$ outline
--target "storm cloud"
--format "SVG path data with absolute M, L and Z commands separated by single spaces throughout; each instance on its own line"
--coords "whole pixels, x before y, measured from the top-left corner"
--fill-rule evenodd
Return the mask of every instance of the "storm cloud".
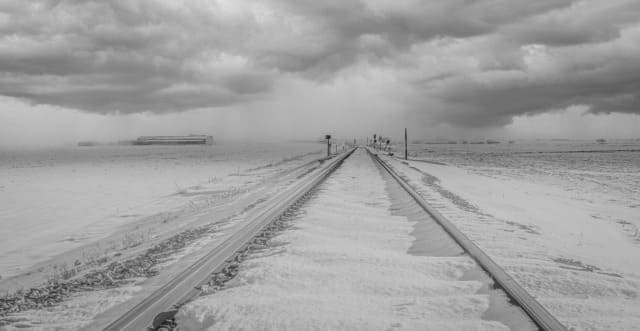
M 307 81 L 320 86 L 351 75 L 365 75 L 370 71 L 386 73 L 397 86 L 391 90 L 409 90 L 397 95 L 398 99 L 409 97 L 388 112 L 410 112 L 431 120 L 463 127 L 504 126 L 520 115 L 541 113 L 577 105 L 587 106 L 594 113 L 640 113 L 640 3 L 634 0 L 586 1 L 544 0 L 536 1 L 464 0 L 446 1 L 400 0 L 396 1 L 362 0 L 169 1 L 139 1 L 15 0 L 0 3 L 0 94 L 38 104 L 45 104 L 99 113 L 175 112 L 243 104 L 287 96 L 279 95 L 281 82 L 294 80 Z

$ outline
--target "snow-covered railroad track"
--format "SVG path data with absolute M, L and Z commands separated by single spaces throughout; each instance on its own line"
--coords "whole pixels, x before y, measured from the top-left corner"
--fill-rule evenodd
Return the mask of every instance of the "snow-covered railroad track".
M 368 150 L 370 155 L 415 201 L 425 211 L 465 250 L 496 283 L 499 287 L 505 291 L 511 300 L 523 309 L 541 330 L 567 330 L 564 326 L 494 261 L 465 235 L 459 230 L 447 219 L 434 208 L 429 205 L 405 180 L 380 158 L 375 154 Z
M 180 330 L 227 329 L 271 329 L 275 330 L 330 329 L 352 330 L 385 329 L 455 330 L 462 329 L 485 330 L 566 330 L 563 326 L 503 270 L 441 215 L 433 211 L 409 185 L 378 157 L 360 149 L 342 167 L 338 167 L 353 151 L 343 154 L 316 176 L 285 195 L 276 206 L 266 210 L 259 219 L 180 275 L 171 283 L 157 291 L 131 311 L 110 325 L 107 330 L 142 330 L 160 312 L 181 307 L 167 316 L 175 317 Z M 251 252 L 243 252 L 248 243 L 295 204 L 297 212 L 289 221 L 296 226 L 274 238 L 277 245 Z M 233 263 L 232 277 L 225 277 L 212 293 L 197 286 L 211 281 L 211 275 L 219 271 L 238 255 L 242 263 Z M 311 200 L 297 204 L 316 187 Z
M 460 245 L 429 212 L 394 173 L 374 156 L 373 161 L 364 149 L 359 149 L 305 201 L 287 221 L 291 226 L 271 239 L 271 243 L 247 255 L 234 271 L 233 276 L 216 285 L 217 289 L 182 306 L 175 318 L 179 330 L 398 330 L 562 330 L 566 329 L 552 316 L 529 311 L 538 303 L 530 297 L 524 299 L 520 296 L 508 295 L 495 285 L 499 280 L 504 287 L 504 275 L 496 271 L 497 265 L 490 268 L 477 264 L 478 253 Z M 518 284 L 507 284 L 512 291 Z
M 252 239 L 271 223 L 283 215 L 300 200 L 322 182 L 352 154 L 354 149 L 328 160 L 330 163 L 317 173 L 304 179 L 293 187 L 277 196 L 272 204 L 265 208 L 250 221 L 242 229 L 231 236 L 209 253 L 187 268 L 171 280 L 153 292 L 146 298 L 123 315 L 111 322 L 104 330 L 144 330 L 152 326 L 152 323 L 161 323 L 163 318 L 170 318 L 175 313 L 175 309 L 199 295 L 202 290 L 201 285 L 206 283 L 212 274 L 220 270 L 250 243 Z

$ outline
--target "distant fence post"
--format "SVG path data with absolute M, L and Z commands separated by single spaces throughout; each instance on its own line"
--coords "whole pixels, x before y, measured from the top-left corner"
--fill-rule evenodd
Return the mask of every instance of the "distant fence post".
M 407 128 L 405 128 L 404 135 L 404 140 L 405 148 L 404 159 L 407 160 L 408 160 L 408 150 L 407 145 L 408 147 L 407 138 Z

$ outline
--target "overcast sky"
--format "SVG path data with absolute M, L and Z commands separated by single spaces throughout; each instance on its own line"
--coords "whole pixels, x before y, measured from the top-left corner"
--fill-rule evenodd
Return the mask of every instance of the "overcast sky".
M 314 138 L 327 131 L 345 137 L 362 137 L 371 133 L 397 134 L 407 126 L 415 137 L 595 138 L 640 137 L 640 0 L 565 1 L 561 0 L 327 0 L 183 0 L 80 0 L 0 0 L 0 145 L 6 145 L 19 133 L 28 144 L 133 138 L 143 134 L 208 133 L 218 137 Z

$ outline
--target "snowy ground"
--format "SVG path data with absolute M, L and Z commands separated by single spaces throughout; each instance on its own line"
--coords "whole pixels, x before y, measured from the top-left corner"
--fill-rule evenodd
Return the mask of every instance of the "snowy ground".
M 425 199 L 437 208 L 509 272 L 544 305 L 565 324 L 576 329 L 591 330 L 640 330 L 640 245 L 638 229 L 640 225 L 639 163 L 638 152 L 594 153 L 565 153 L 513 155 L 500 150 L 486 152 L 491 146 L 480 146 L 486 150 L 479 154 L 472 151 L 446 153 L 429 147 L 430 153 L 417 153 L 418 160 L 406 162 L 390 157 L 384 157 L 420 190 Z
M 485 318 L 492 298 L 483 290 L 484 282 L 465 278 L 469 271 L 477 267 L 470 258 L 456 251 L 451 255 L 428 256 L 407 253 L 414 245 L 416 229 L 407 217 L 392 214 L 391 201 L 385 182 L 375 165 L 363 149 L 359 149 L 321 187 L 292 223 L 293 227 L 274 239 L 281 244 L 257 254 L 241 264 L 238 275 L 228 283 L 224 290 L 200 298 L 182 308 L 176 318 L 181 330 L 501 330 L 509 329 L 499 321 Z
M 70 270 L 74 272 L 71 279 L 80 278 L 94 270 L 102 270 L 113 263 L 125 263 L 166 242 L 172 243 L 162 251 L 170 254 L 153 267 L 161 273 L 153 278 L 129 276 L 125 285 L 115 289 L 93 290 L 75 293 L 61 304 L 45 309 L 23 311 L 8 317 L 12 323 L 4 328 L 47 328 L 76 329 L 95 320 L 100 325 L 136 302 L 234 231 L 254 209 L 258 208 L 273 195 L 301 177 L 319 168 L 322 146 L 315 144 L 196 146 L 103 147 L 60 151 L 50 154 L 25 155 L 3 154 L 2 165 L 10 176 L 0 183 L 2 198 L 16 202 L 2 207 L 3 228 L 0 249 L 1 274 L 7 275 L 0 282 L 0 290 L 11 293 L 15 290 L 37 286 Z M 197 235 L 189 232 L 203 227 L 208 230 Z M 175 239 L 176 234 L 188 234 Z
M 104 147 L 30 153 L 0 153 L 0 217 L 4 229 L 0 234 L 0 292 L 35 286 L 77 265 L 78 277 L 110 263 L 129 260 L 189 229 L 208 226 L 204 234 L 184 241 L 155 267 L 162 272 L 154 277 L 130 277 L 123 287 L 75 293 L 60 305 L 12 314 L 7 329 L 99 329 L 236 230 L 245 218 L 297 179 L 318 169 L 322 146 L 310 144 L 263 145 L 186 147 Z M 577 330 L 640 330 L 640 160 L 638 152 L 559 153 L 555 144 L 548 153 L 526 150 L 520 155 L 516 146 L 465 146 L 452 152 L 431 145 L 413 154 L 414 162 L 385 157 L 431 203 L 498 262 L 565 324 Z M 357 153 L 326 182 L 294 227 L 277 238 L 283 245 L 246 261 L 228 289 L 192 302 L 179 314 L 180 324 L 191 329 L 236 327 L 298 330 L 315 326 L 320 329 L 370 329 L 382 325 L 394 329 L 504 329 L 510 322 L 495 318 L 495 297 L 480 280 L 470 278 L 472 262 L 464 256 L 420 256 L 421 230 L 394 209 L 386 187 L 370 160 Z M 579 148 L 616 150 L 620 147 L 586 145 Z
M 169 210 L 185 203 L 188 191 L 220 182 L 223 178 L 227 178 L 226 187 L 218 188 L 223 190 L 246 184 L 246 178 L 238 175 L 235 182 L 229 182 L 229 174 L 244 174 L 248 169 L 275 163 L 283 159 L 313 151 L 320 151 L 322 146 L 305 144 L 275 145 L 245 145 L 233 144 L 212 146 L 110 146 L 19 152 L 0 152 L 0 191 L 2 230 L 0 234 L 0 276 L 6 278 L 24 271 L 34 264 L 48 259 L 63 251 L 77 247 L 107 235 L 119 226 L 165 210 Z

